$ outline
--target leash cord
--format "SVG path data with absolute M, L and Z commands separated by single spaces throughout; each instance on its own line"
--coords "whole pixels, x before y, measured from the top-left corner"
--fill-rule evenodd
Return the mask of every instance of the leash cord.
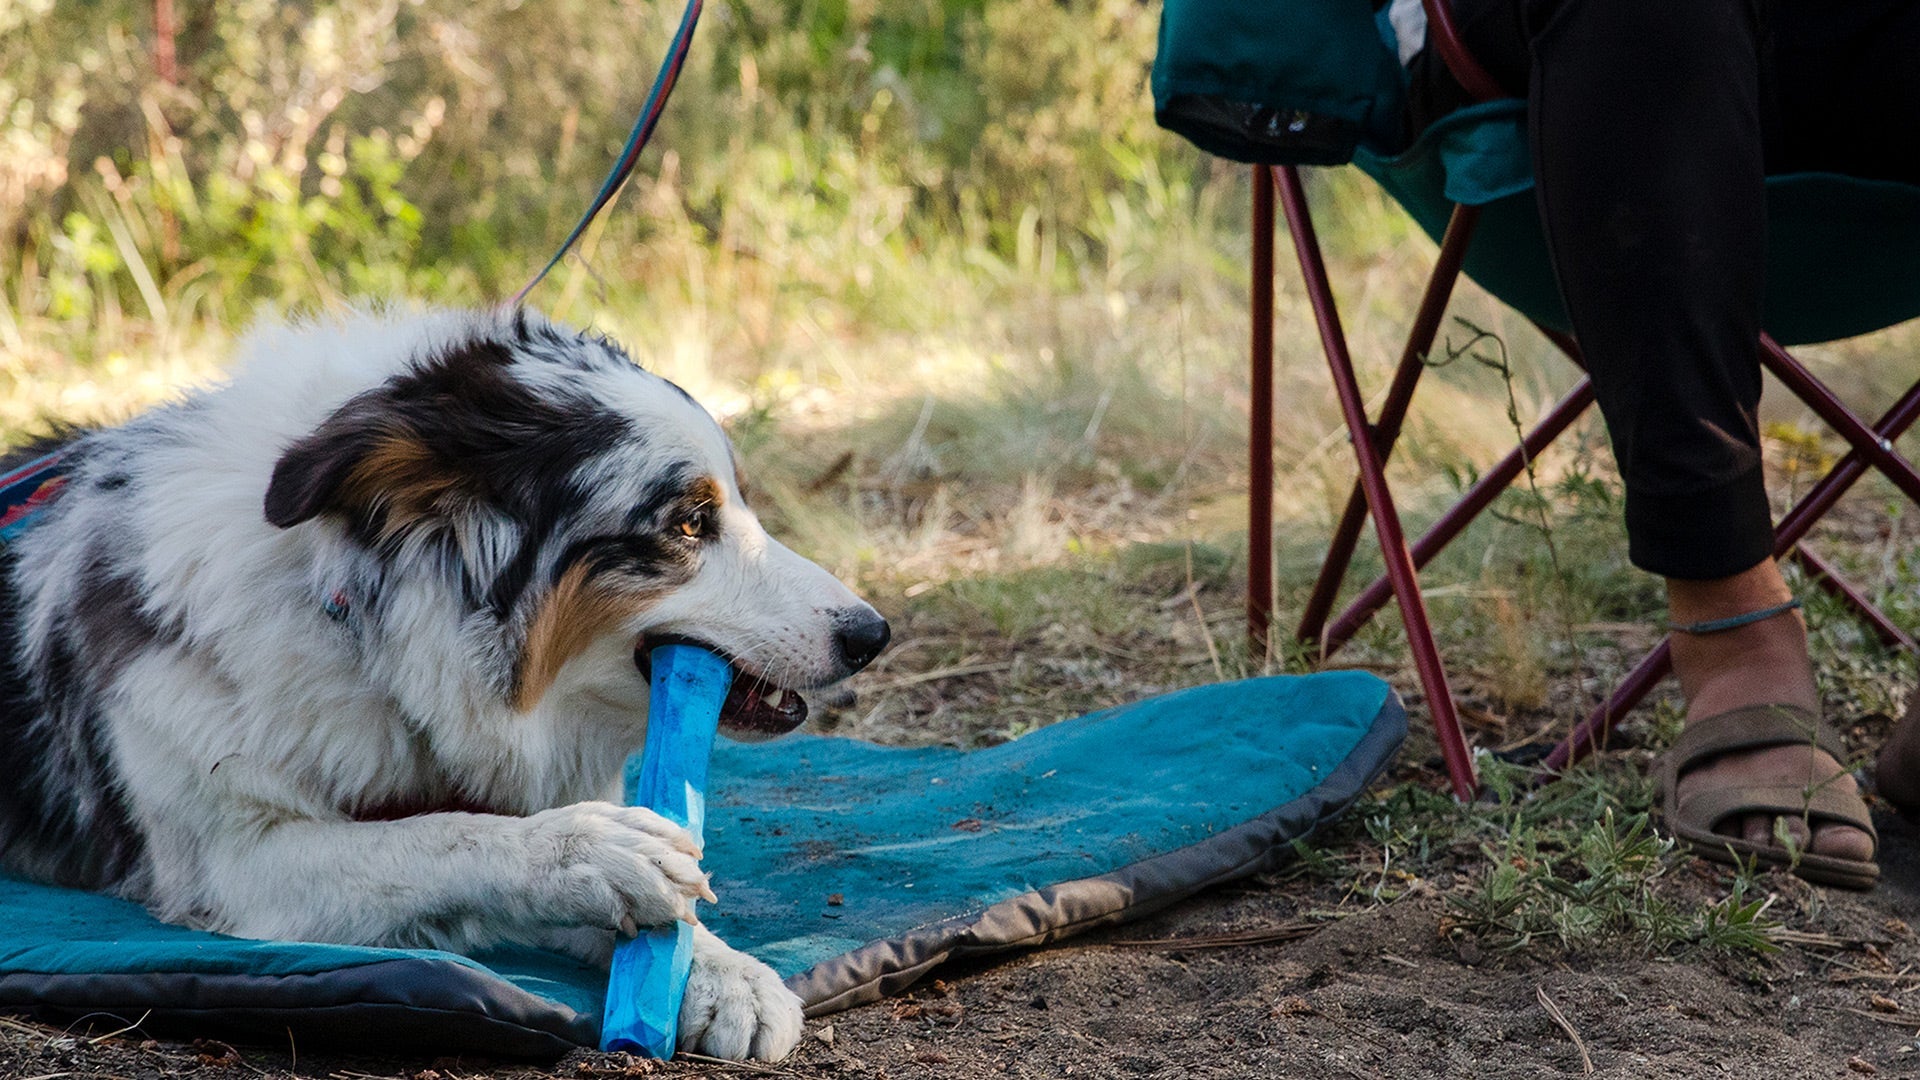
M 640 154 L 650 139 L 683 67 L 704 0 L 689 0 L 680 24 L 643 108 L 622 152 L 592 203 L 549 261 L 512 299 L 508 306 L 518 308 L 528 295 L 563 259 L 605 206 L 617 193 L 633 170 Z

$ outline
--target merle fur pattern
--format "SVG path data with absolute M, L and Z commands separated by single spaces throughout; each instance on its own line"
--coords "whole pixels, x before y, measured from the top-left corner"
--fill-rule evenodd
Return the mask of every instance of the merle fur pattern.
M 834 579 L 769 538 L 745 504 L 725 434 L 681 389 L 636 367 L 614 343 L 522 313 L 432 313 L 265 325 L 248 337 L 230 380 L 112 428 L 62 433 L 68 486 L 0 560 L 0 743 L 10 782 L 0 786 L 0 867 L 16 875 L 133 898 L 171 922 L 245 936 L 473 950 L 507 940 L 551 945 L 603 960 L 616 934 L 694 916 L 692 899 L 709 894 L 689 837 L 649 812 L 616 805 L 621 761 L 644 739 L 647 690 L 634 650 L 656 635 L 705 641 L 771 687 L 804 688 L 844 679 L 885 643 L 884 622 Z M 696 970 L 682 1019 L 682 1046 L 722 1056 L 780 1058 L 800 1036 L 800 1006 L 769 969 L 696 929 Z

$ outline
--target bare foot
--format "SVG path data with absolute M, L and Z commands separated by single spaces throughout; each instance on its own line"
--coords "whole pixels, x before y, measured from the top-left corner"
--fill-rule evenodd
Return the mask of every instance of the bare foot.
M 1708 634 L 1676 633 L 1671 637 L 1674 667 L 1688 701 L 1688 721 L 1755 704 L 1797 705 L 1817 714 L 1819 708 L 1803 618 L 1797 610 L 1736 629 Z M 1778 746 L 1742 753 L 1724 755 L 1687 772 L 1678 783 L 1680 796 L 1719 785 L 1783 783 L 1856 794 L 1855 780 L 1829 754 L 1809 746 Z M 1675 624 L 1731 617 L 1786 602 L 1792 595 L 1771 559 L 1737 576 L 1713 581 L 1668 581 L 1670 613 Z M 1787 832 L 1805 850 L 1845 859 L 1872 860 L 1876 847 L 1870 834 L 1850 826 L 1823 824 L 1809 832 L 1805 820 L 1789 817 L 1780 819 Z M 1758 844 L 1774 844 L 1774 818 L 1754 813 L 1722 824 L 1717 831 Z

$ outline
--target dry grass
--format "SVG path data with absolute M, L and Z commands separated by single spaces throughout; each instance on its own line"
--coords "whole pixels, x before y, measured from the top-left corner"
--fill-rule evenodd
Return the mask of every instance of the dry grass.
M 897 646 L 877 666 L 862 704 L 824 717 L 836 729 L 885 739 L 976 745 L 1158 689 L 1300 664 L 1298 656 L 1247 657 L 1239 629 L 1244 552 L 1244 292 L 1230 237 L 1130 232 L 1109 272 L 1063 279 L 970 277 L 929 266 L 962 294 L 912 327 L 861 326 L 843 315 L 776 323 L 743 336 L 730 290 L 715 297 L 620 298 L 585 308 L 584 269 L 569 269 L 542 295 L 624 339 L 643 363 L 688 387 L 730 425 L 751 470 L 761 513 L 792 544 L 858 585 L 898 623 Z M 1659 614 L 1654 583 L 1625 566 L 1604 436 L 1590 423 L 1538 463 L 1561 565 L 1548 561 L 1533 508 L 1508 504 L 1426 574 L 1428 597 L 1475 721 L 1495 745 L 1524 740 L 1572 717 L 1632 658 Z M 50 418 L 109 421 L 216 373 L 236 328 L 209 323 L 142 329 L 129 320 L 106 357 L 60 357 L 21 327 L 0 319 L 0 429 L 23 432 Z M 1303 296 L 1283 274 L 1279 298 L 1279 626 L 1290 626 L 1352 474 Z M 1330 243 L 1388 245 L 1366 258 L 1335 256 L 1344 312 L 1366 385 L 1380 388 L 1432 248 L 1344 174 L 1320 177 L 1315 197 L 1350 207 Z M 1392 471 L 1414 522 L 1512 443 L 1502 378 L 1470 364 L 1431 371 Z M 1910 516 L 1875 519 L 1870 492 L 1843 531 L 1841 556 L 1908 615 Z M 1522 414 L 1537 412 L 1567 388 L 1574 374 L 1537 337 L 1469 287 L 1455 310 L 1506 337 Z M 1910 329 L 1809 352 L 1811 365 L 1851 394 L 1871 395 L 1913 372 Z M 1857 634 L 1835 612 L 1826 639 L 1836 690 L 1873 711 L 1890 711 L 1906 682 L 1903 668 L 1860 657 Z M 1796 408 L 1774 405 L 1769 426 L 1782 495 L 1806 484 L 1807 467 L 1838 452 Z M 1340 655 L 1341 662 L 1376 668 L 1413 691 L 1390 614 Z M 1245 194 L 1228 172 L 1217 200 Z

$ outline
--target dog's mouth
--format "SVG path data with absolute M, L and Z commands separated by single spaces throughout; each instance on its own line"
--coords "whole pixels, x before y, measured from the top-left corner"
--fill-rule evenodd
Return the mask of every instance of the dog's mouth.
M 734 674 L 728 694 L 722 706 L 719 722 L 728 734 L 748 738 L 777 736 L 791 731 L 800 726 L 808 716 L 808 704 L 798 692 L 780 687 L 743 669 L 738 662 L 721 650 L 702 642 L 685 637 L 644 637 L 637 643 L 634 655 L 635 664 L 643 677 L 651 679 L 651 654 L 654 647 L 674 643 L 688 644 L 707 649 L 728 660 Z

